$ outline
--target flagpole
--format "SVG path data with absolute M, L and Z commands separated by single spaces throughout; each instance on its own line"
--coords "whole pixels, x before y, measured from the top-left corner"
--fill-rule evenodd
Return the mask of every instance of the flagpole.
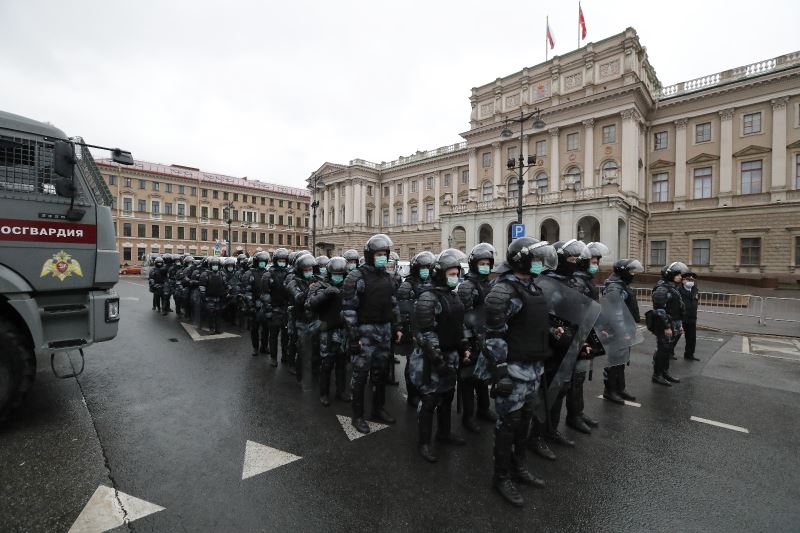
M 580 49 L 581 45 L 581 26 L 580 21 L 581 5 L 579 0 L 579 15 L 578 34 L 578 49 Z
M 547 34 L 549 30 L 549 16 L 547 16 L 546 19 L 546 33 L 545 40 L 546 60 L 545 62 L 549 61 L 548 60 L 548 38 Z

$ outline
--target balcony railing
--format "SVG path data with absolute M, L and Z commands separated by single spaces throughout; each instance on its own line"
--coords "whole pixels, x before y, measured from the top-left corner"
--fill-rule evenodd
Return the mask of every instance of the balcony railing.
M 609 184 L 602 186 L 573 190 L 569 189 L 555 192 L 535 193 L 528 193 L 523 198 L 523 206 L 548 205 L 570 202 L 620 196 L 618 184 Z M 516 209 L 518 205 L 518 197 L 510 197 L 506 198 L 497 198 L 491 201 L 473 202 L 468 202 L 450 206 L 449 213 L 454 214 L 469 212 L 476 212 L 501 209 Z M 443 211 L 447 212 L 447 207 L 443 207 Z

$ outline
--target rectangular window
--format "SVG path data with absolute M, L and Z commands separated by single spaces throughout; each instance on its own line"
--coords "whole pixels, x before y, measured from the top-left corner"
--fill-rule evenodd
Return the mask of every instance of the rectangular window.
M 132 250 L 130 247 L 126 247 L 124 248 L 123 249 L 123 260 L 126 261 L 130 261 L 131 259 L 131 254 Z
M 114 175 L 109 175 L 108 177 L 108 181 L 109 185 L 116 185 L 117 181 L 117 177 Z
M 185 186 L 183 185 L 178 185 L 178 194 L 182 194 L 181 195 L 185 194 Z
M 177 213 L 178 217 L 185 217 L 185 204 L 181 203 L 177 203 Z
M 402 207 L 398 207 L 397 209 L 396 207 L 396 215 L 395 224 L 398 225 L 402 225 L 403 223 L 403 211 Z
M 203 241 L 208 241 L 208 231 L 206 228 L 202 228 L 201 231 L 201 236 L 200 240 Z
M 278 243 L 279 245 L 283 245 L 283 234 L 278 234 Z
M 796 154 L 796 168 L 795 187 L 796 189 L 800 190 L 800 154 Z
M 293 227 L 293 216 L 289 215 L 287 217 L 287 225 L 291 227 L 292 225 Z
M 434 204 L 430 203 L 429 203 L 427 204 L 426 205 L 426 217 L 425 219 L 426 223 L 433 223 L 434 221 Z
M 389 226 L 389 210 L 388 208 L 384 208 L 382 212 L 382 226 L 385 226 L 383 227 Z
M 225 191 L 227 192 L 223 192 L 223 200 L 229 200 L 229 192 Z
M 266 197 L 261 197 L 261 204 L 262 206 L 266 205 Z
M 180 240 L 184 240 L 185 238 L 185 228 L 181 226 L 178 226 L 177 231 L 177 239 Z
M 284 226 L 284 217 L 283 215 L 279 215 L 278 218 L 278 224 L 282 226 L 283 224 Z
M 417 193 L 418 191 L 418 182 L 417 180 L 413 180 L 412 182 L 411 180 L 411 193 Z
M 652 202 L 664 202 L 668 201 L 668 187 L 669 185 L 667 173 L 661 173 L 653 175 L 652 186 Z
M 264 213 L 260 213 L 260 222 L 261 224 L 265 224 L 266 222 L 266 214 Z
M 212 209 L 212 218 L 216 220 L 220 218 L 219 215 L 220 215 L 219 208 L 216 208 L 216 207 Z
M 124 178 L 124 186 L 130 188 L 132 187 L 132 179 L 130 178 Z
M 445 174 L 444 179 L 444 187 L 447 188 L 451 187 L 451 178 L 452 180 L 451 174 Z
M 366 223 L 367 227 L 372 227 L 373 225 L 373 211 L 369 209 L 367 210 L 366 211 Z
M 666 264 L 667 251 L 667 242 L 664 240 L 657 241 L 651 241 L 651 247 L 650 264 L 655 265 L 661 266 Z
M 201 217 L 206 218 L 208 218 L 209 210 L 208 206 L 201 206 Z
M 794 239 L 794 249 L 795 253 L 794 260 L 794 265 L 796 266 L 800 266 L 800 236 L 796 236 Z
M 579 148 L 579 133 L 572 133 L 567 135 L 567 151 L 577 151 Z
M 492 164 L 492 156 L 491 152 L 486 152 L 482 154 L 482 164 L 483 168 L 490 168 Z
M 197 229 L 194 227 L 190 227 L 189 232 L 189 240 L 196 241 L 197 239 Z
M 190 217 L 196 217 L 197 215 L 197 206 L 193 205 L 191 205 L 190 208 Z
M 711 141 L 711 122 L 699 124 L 695 125 L 695 143 L 700 143 L 707 142 Z
M 243 243 L 247 243 L 248 241 L 248 235 L 246 231 L 242 231 L 242 241 Z
M 542 157 L 546 156 L 547 146 L 546 140 L 541 140 L 543 141 L 537 141 L 535 144 L 535 155 L 538 157 Z
M 137 260 L 144 260 L 144 257 L 146 253 L 146 248 L 142 247 L 137 247 Z
M 164 227 L 164 238 L 167 239 L 172 239 L 172 231 L 173 227 L 168 225 Z
M 403 194 L 403 184 L 401 183 L 397 183 L 396 188 L 396 194 L 401 195 Z
M 270 198 L 269 205 L 272 207 L 274 207 L 274 198 Z
M 273 243 L 274 245 L 274 235 L 273 233 L 269 233 L 268 238 L 268 243 L 272 245 Z
M 144 190 L 146 187 L 146 181 L 142 179 L 140 179 L 139 182 L 139 189 Z
M 159 191 L 160 189 L 160 183 L 155 181 L 153 182 L 152 183 L 152 191 Z
M 369 196 L 373 196 L 373 186 L 371 185 L 367 185 L 367 195 Z
M 284 200 L 279 200 L 279 207 L 284 207 Z
M 434 177 L 427 177 L 426 180 L 426 190 L 433 190 L 434 186 Z
M 692 241 L 692 265 L 710 265 L 710 239 L 697 239 Z
M 139 199 L 137 203 L 137 211 L 142 212 L 146 212 L 146 200 L 140 199 Z
M 658 131 L 653 134 L 653 150 L 667 150 L 667 131 Z
M 137 227 L 137 237 L 141 238 L 145 238 L 146 236 L 145 231 L 146 233 L 146 228 L 145 224 L 138 224 Z
M 156 200 L 152 200 L 151 203 L 151 213 L 154 215 L 159 215 L 160 213 L 160 202 Z
M 262 244 L 266 244 L 266 233 L 262 232 L 260 233 L 259 234 L 259 243 Z
M 385 197 L 389 197 L 390 193 L 389 188 L 389 186 L 384 186 L 383 189 L 383 196 Z
M 269 223 L 274 225 L 275 223 L 275 215 L 273 214 L 269 214 Z
M 418 213 L 418 207 L 416 206 L 412 206 L 410 210 L 410 223 L 413 224 L 418 224 L 419 220 Z
M 740 256 L 740 264 L 744 266 L 760 266 L 760 260 L 761 238 L 742 238 L 740 242 L 740 247 L 741 251 Z
M 208 189 L 203 188 L 202 190 L 201 188 L 201 197 L 206 198 L 208 197 Z
M 602 144 L 612 144 L 616 143 L 616 125 L 609 125 L 602 128 Z
M 469 172 L 468 170 L 464 170 L 461 174 L 461 183 L 464 184 L 468 184 L 469 182 Z
M 126 237 L 131 237 L 132 235 L 132 225 L 129 223 L 124 223 L 123 226 L 123 236 Z
M 762 160 L 756 161 L 741 162 L 742 186 L 741 194 L 753 194 L 762 192 Z
M 166 202 L 164 206 L 164 213 L 167 215 L 172 215 L 173 213 L 173 204 L 170 202 Z
M 151 237 L 154 238 L 159 238 L 160 228 L 160 226 L 156 225 L 152 225 L 151 228 Z
M 212 198 L 215 199 L 219 199 L 219 191 L 217 190 L 213 190 L 212 193 Z
M 166 183 L 165 186 L 165 192 L 168 193 L 172 193 L 173 191 L 173 185 L 170 183 Z
M 197 196 L 197 187 L 190 187 L 190 195 L 193 196 Z
M 518 147 L 516 146 L 512 146 L 507 149 L 507 160 L 512 160 L 516 161 L 517 158 L 519 154 L 518 151 Z
M 293 237 L 290 233 L 288 236 L 287 234 L 287 246 L 291 246 L 293 242 Z
M 123 210 L 125 214 L 131 214 L 132 212 L 132 199 L 128 197 L 124 197 L 126 198 L 123 198 Z
M 217 241 L 219 238 L 219 230 L 214 229 L 213 231 L 212 229 L 212 239 L 213 241 Z
M 711 198 L 712 194 L 712 167 L 702 167 L 694 170 L 694 194 L 693 198 L 696 199 Z
M 743 117 L 743 134 L 745 135 L 759 133 L 761 132 L 761 115 L 760 111 L 755 113 L 745 114 Z

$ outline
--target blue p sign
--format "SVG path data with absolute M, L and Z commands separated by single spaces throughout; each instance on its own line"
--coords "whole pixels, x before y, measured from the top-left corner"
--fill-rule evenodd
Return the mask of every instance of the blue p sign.
M 525 236 L 525 224 L 513 224 L 511 234 L 512 239 L 516 239 L 521 238 Z

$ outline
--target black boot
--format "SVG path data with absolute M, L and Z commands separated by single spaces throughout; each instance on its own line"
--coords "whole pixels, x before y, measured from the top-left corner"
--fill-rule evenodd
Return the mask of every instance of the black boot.
M 480 427 L 474 419 L 475 403 L 475 394 L 474 379 L 465 379 L 458 382 L 458 392 L 461 396 L 462 412 L 462 424 L 467 431 L 474 433 L 480 433 Z
M 338 401 L 349 402 L 352 400 L 351 396 L 347 393 L 346 386 L 346 363 L 344 359 L 339 359 L 335 365 L 335 380 L 336 390 L 335 397 Z
M 443 394 L 439 403 L 437 411 L 437 434 L 436 438 L 438 442 L 454 445 L 464 445 L 466 442 L 462 437 L 452 432 L 451 427 L 452 403 L 454 395 L 454 391 L 452 390 Z
M 618 382 L 618 378 L 620 366 L 612 366 L 607 369 L 606 374 L 606 378 L 604 381 L 605 386 L 603 396 L 603 398 L 616 404 L 624 405 L 624 400 L 618 394 L 619 387 Z
M 617 376 L 617 391 L 619 396 L 624 400 L 632 402 L 636 400 L 635 396 L 630 395 L 626 392 L 625 365 L 621 366 Z
M 364 418 L 364 383 L 356 383 L 353 387 L 353 402 L 352 400 L 353 415 L 351 421 L 352 426 L 361 433 L 367 434 L 370 433 L 370 429 Z
M 377 383 L 372 387 L 374 388 L 373 399 L 373 405 L 371 419 L 382 423 L 391 425 L 396 423 L 396 419 L 389 414 L 384 408 L 385 400 L 385 384 L 381 383 Z
M 526 442 L 529 436 L 529 429 L 532 416 L 532 411 L 529 407 L 525 407 L 521 410 L 511 415 L 519 415 L 513 417 L 514 431 L 514 441 L 512 459 L 512 478 L 517 481 L 523 484 L 539 488 L 543 488 L 545 485 L 544 481 L 536 477 L 527 469 L 526 462 Z
M 680 379 L 670 375 L 666 370 L 662 375 L 665 380 L 671 383 L 680 383 Z
M 658 384 L 665 386 L 671 386 L 671 383 L 665 379 L 664 378 L 663 376 L 659 375 L 653 375 L 651 379 L 652 382 Z
M 330 400 L 329 396 L 330 392 L 331 366 L 327 360 L 321 362 L 319 385 L 320 385 L 320 401 L 322 405 L 326 407 L 330 406 Z
M 494 457 L 495 462 L 494 467 L 493 488 L 498 491 L 503 498 L 514 506 L 520 507 L 524 505 L 524 500 L 511 479 L 511 473 L 512 453 L 514 438 L 513 429 L 504 421 L 499 428 L 495 428 L 495 434 Z
M 539 456 L 552 461 L 556 460 L 556 455 L 549 447 L 542 435 L 546 432 L 546 424 L 538 421 L 535 417 L 533 420 L 533 427 L 527 443 L 528 448 Z
M 582 412 L 581 417 L 584 423 L 591 428 L 596 428 L 599 426 L 599 422 L 594 419 L 593 419 L 584 413 L 583 414 Z
M 422 405 L 417 414 L 418 430 L 418 450 L 421 456 L 427 461 L 431 463 L 439 461 L 433 450 L 431 444 L 433 420 L 433 411 L 435 408 L 435 400 L 430 394 L 429 397 L 423 398 Z
M 583 394 L 583 385 L 586 377 L 586 373 L 581 372 L 575 374 L 573 381 L 567 394 L 567 410 L 566 425 L 584 434 L 591 434 L 591 429 L 584 421 L 582 416 L 584 407 Z

